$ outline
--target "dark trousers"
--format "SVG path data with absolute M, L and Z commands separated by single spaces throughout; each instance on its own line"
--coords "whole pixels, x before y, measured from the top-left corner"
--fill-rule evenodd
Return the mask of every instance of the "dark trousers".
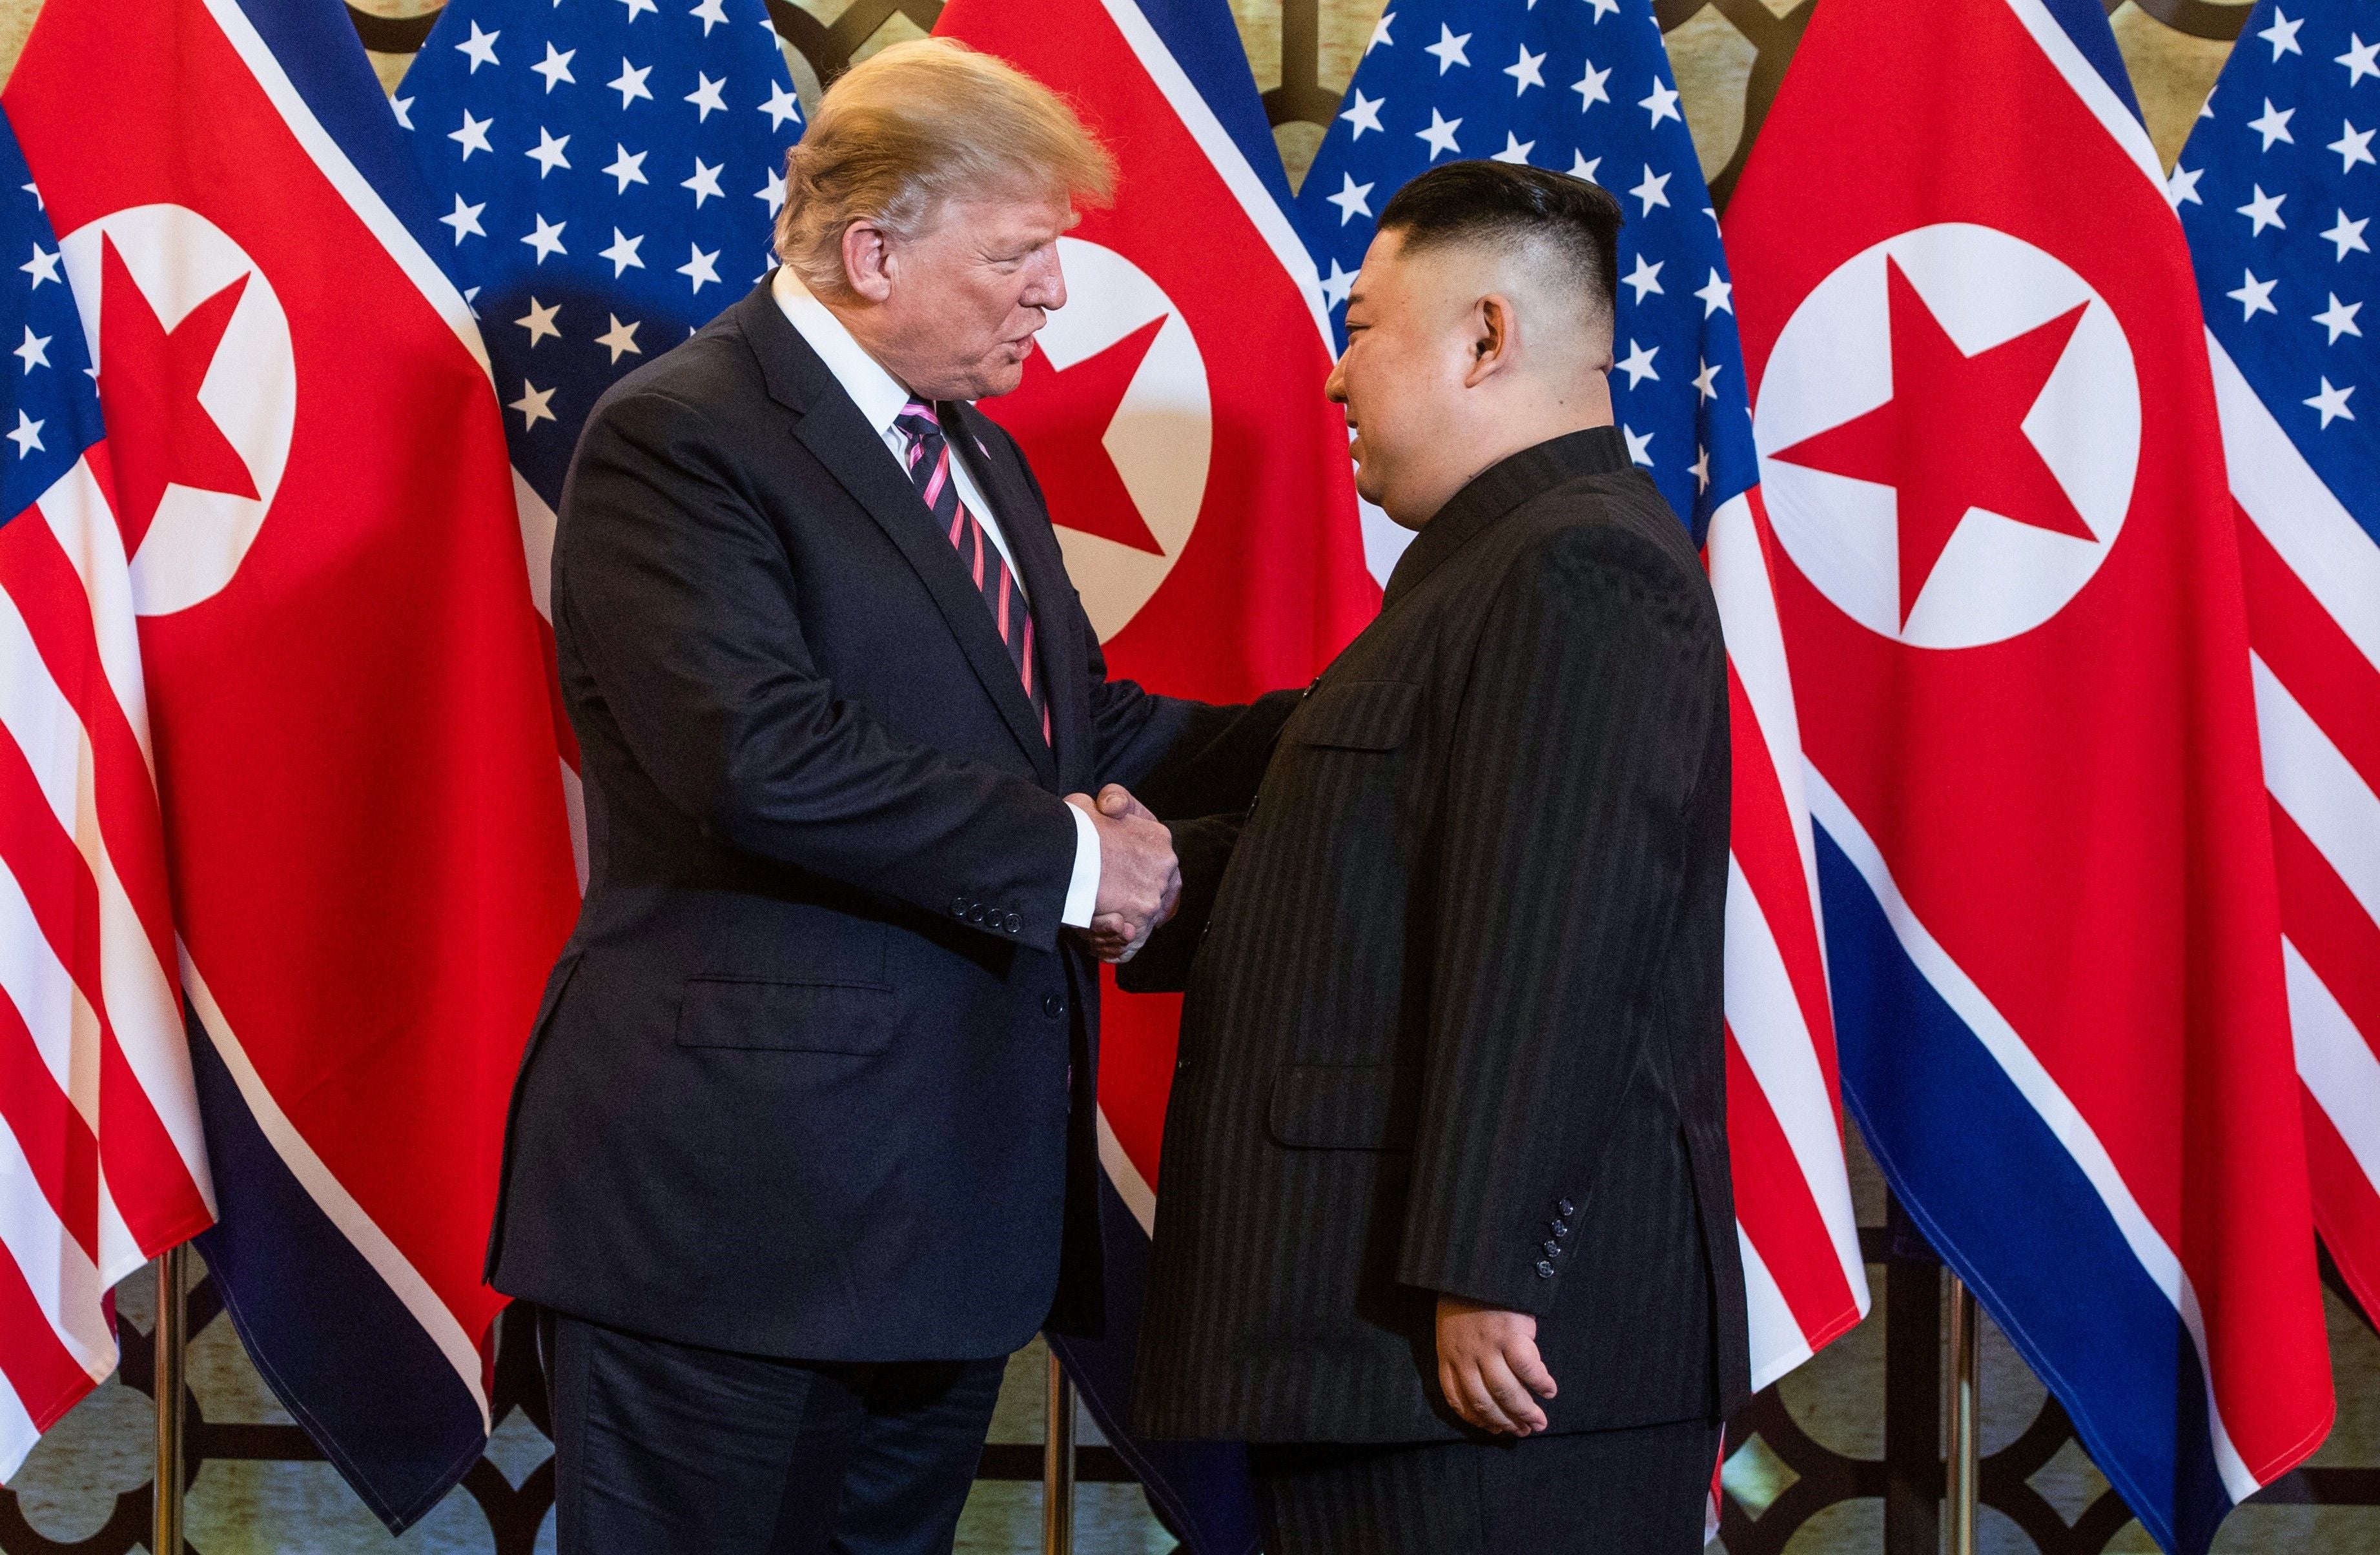
M 1488 1440 L 1366 1445 L 1313 1444 L 1257 1445 L 1252 1454 L 1266 1555 L 1700 1555 L 1704 1543 L 1705 1510 L 1719 1444 L 1719 1427 L 1694 1421 L 1632 1428 Z
M 700 1348 L 630 1333 L 548 1310 L 540 1320 L 556 1444 L 556 1498 L 559 1555 L 947 1555 L 979 1460 L 1005 1366 L 1001 1360 L 867 1364 L 802 1362 Z

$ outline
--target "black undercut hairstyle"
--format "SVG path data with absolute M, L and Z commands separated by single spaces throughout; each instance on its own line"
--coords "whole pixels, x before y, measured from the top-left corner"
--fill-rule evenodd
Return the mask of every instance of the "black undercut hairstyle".
M 1443 163 L 1415 177 L 1397 191 L 1378 217 L 1378 229 L 1399 233 L 1406 254 L 1457 244 L 1484 244 L 1513 250 L 1530 244 L 1545 246 L 1572 268 L 1578 283 L 1605 319 L 1614 316 L 1617 283 L 1617 238 L 1625 215 L 1617 197 L 1593 182 L 1535 167 L 1480 159 Z

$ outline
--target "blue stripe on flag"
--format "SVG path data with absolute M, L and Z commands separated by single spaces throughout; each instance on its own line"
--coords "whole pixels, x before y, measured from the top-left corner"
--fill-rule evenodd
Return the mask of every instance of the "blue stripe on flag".
M 2135 119 L 2143 119 L 2142 112 L 2105 11 L 2095 0 L 2041 0 L 2046 9 Z
M 1293 210 L 1293 194 L 1238 30 L 1225 0 L 1138 0 L 1138 8 L 1285 213 Z
M 2174 1306 L 2136 1258 L 2089 1178 L 1980 1042 L 1911 960 L 1858 871 L 1822 826 L 1815 831 L 1845 1101 L 1892 1187 L 1933 1246 L 1981 1299 L 2025 1360 L 2060 1398 L 2093 1459 L 2165 1549 L 2203 1553 L 2230 1504 L 2214 1459 L 2204 1377 L 2195 1347 Z
M 233 0 L 255 28 L 314 118 L 425 250 L 435 255 L 442 231 L 393 110 L 344 6 L 335 0 Z
M 195 1240 L 258 1372 L 361 1499 L 396 1534 L 433 1508 L 480 1457 L 486 1444 L 479 1404 L 437 1344 L 300 1185 L 265 1137 L 211 1041 L 192 1021 L 194 1075 L 220 1211 L 216 1224 Z

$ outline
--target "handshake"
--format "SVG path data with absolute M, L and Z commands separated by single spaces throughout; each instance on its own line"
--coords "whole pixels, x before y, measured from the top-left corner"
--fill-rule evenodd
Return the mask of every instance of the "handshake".
M 1180 898 L 1182 880 L 1170 830 L 1123 787 L 1111 783 L 1096 797 L 1075 793 L 1065 800 L 1088 816 L 1099 838 L 1100 869 L 1092 921 L 1081 934 L 1101 960 L 1116 964 L 1130 960 L 1154 931 L 1172 916 Z

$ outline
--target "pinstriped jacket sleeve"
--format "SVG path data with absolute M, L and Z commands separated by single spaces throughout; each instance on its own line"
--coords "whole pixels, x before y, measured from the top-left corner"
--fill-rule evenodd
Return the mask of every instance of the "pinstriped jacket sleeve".
M 1639 1061 L 1656 1010 L 1629 1007 L 1675 932 L 1688 853 L 1683 814 L 1725 700 L 1723 649 L 1705 584 L 1688 561 L 1615 524 L 1564 527 L 1522 551 L 1501 585 L 1456 709 L 1435 875 L 1436 959 L 1430 970 L 1425 1090 L 1397 1276 L 1405 1284 L 1540 1315 L 1551 1309 L 1561 1274 L 1539 1272 L 1548 1218 L 1561 1199 L 1585 1200 L 1626 1087 L 1653 1081 Z

